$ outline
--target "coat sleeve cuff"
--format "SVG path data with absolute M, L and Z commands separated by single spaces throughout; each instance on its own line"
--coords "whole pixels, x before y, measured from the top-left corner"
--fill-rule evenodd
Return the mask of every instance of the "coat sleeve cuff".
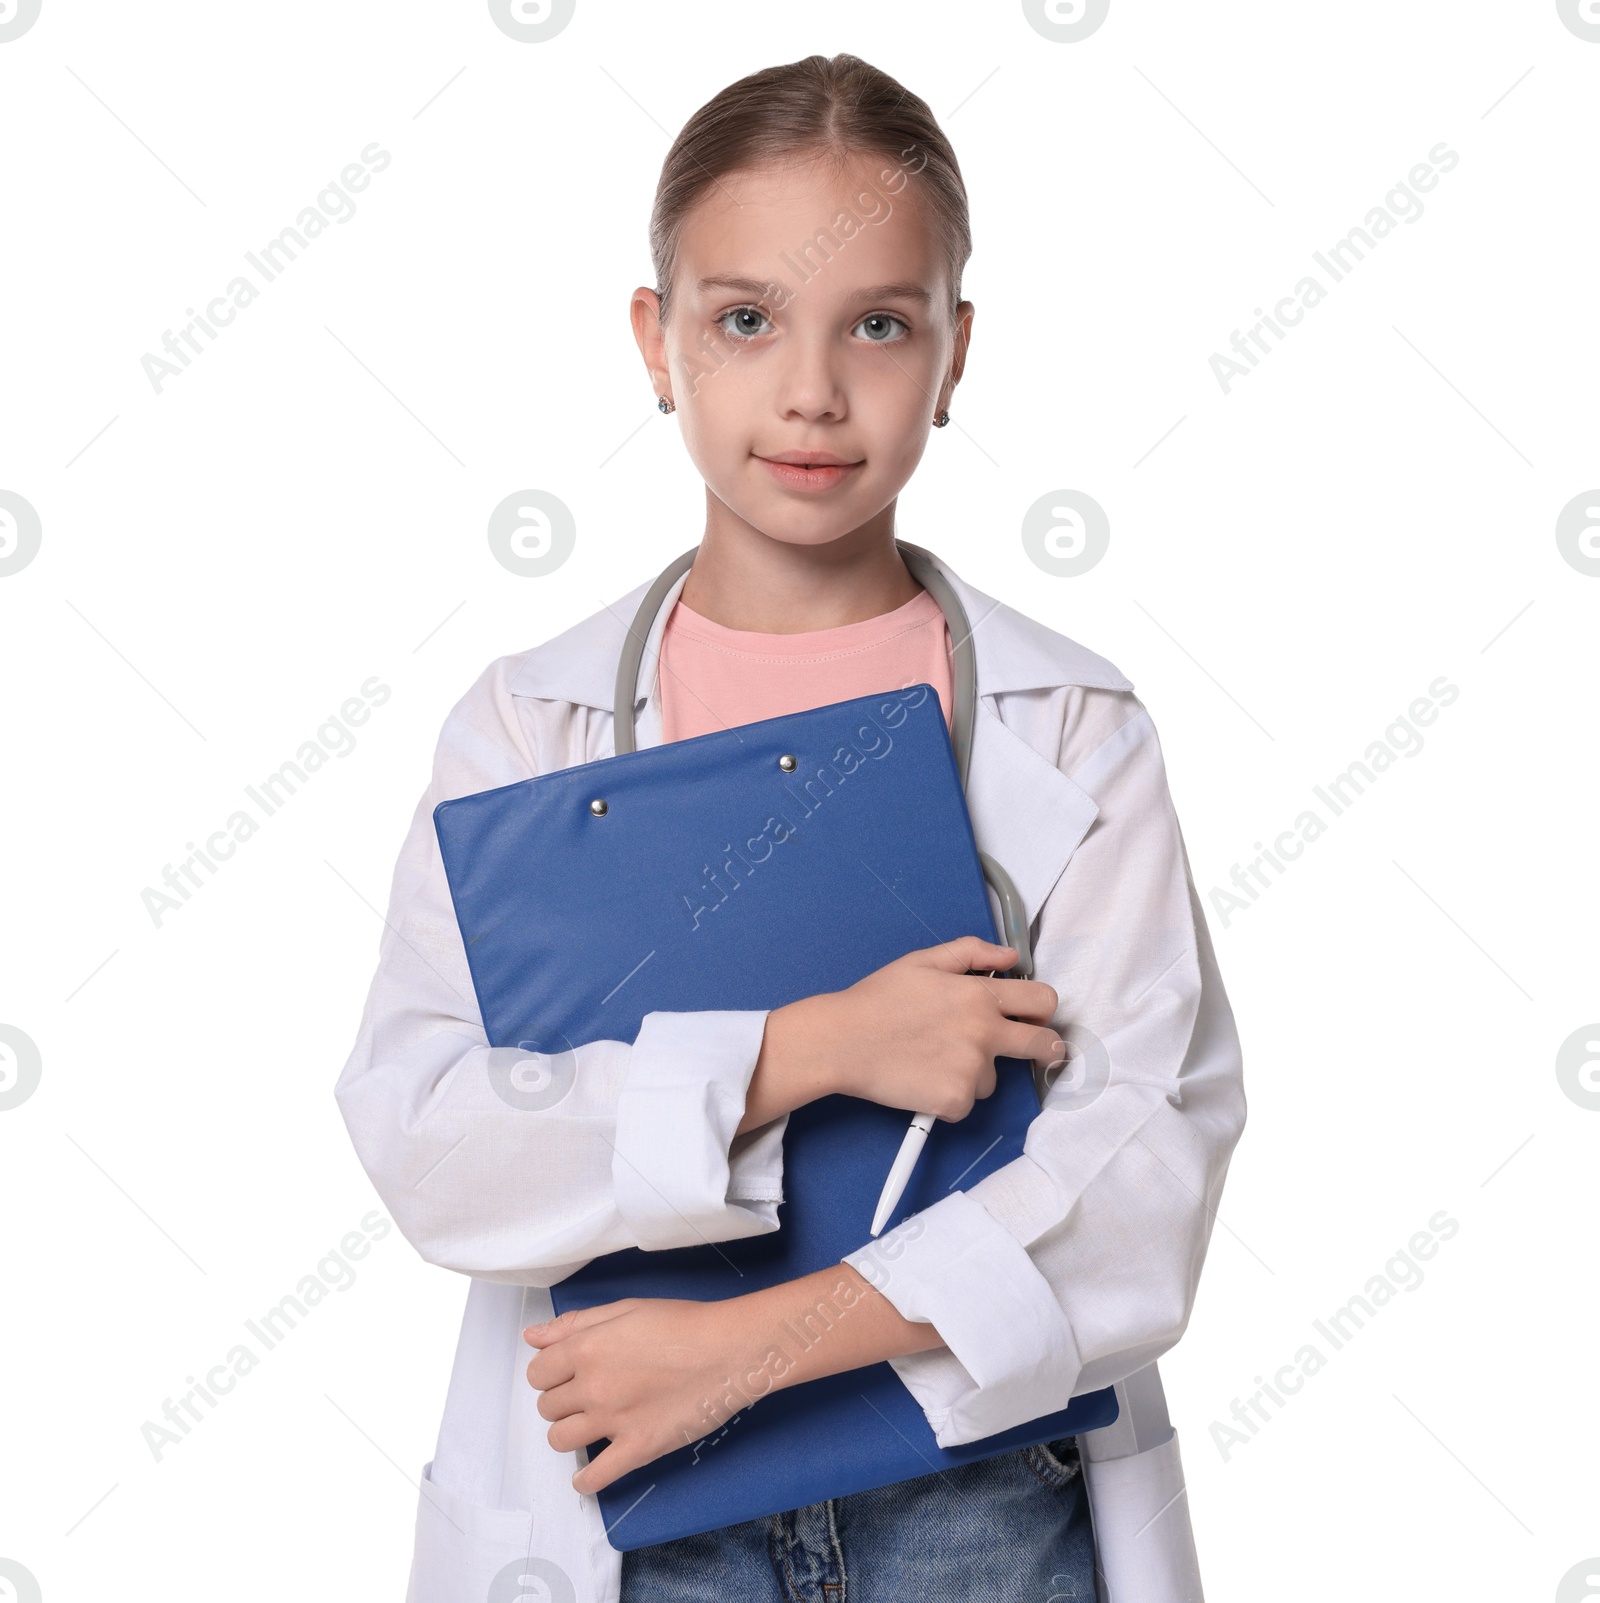
M 923 1410 L 940 1446 L 952 1447 L 980 1439 L 1067 1407 L 1082 1365 L 1074 1332 L 1051 1287 L 1018 1240 L 969 1195 L 958 1190 L 844 1258 L 908 1319 L 933 1323 L 945 1347 L 888 1360 Z
M 736 1137 L 765 1029 L 767 1010 L 690 1012 L 657 1011 L 646 1014 L 633 1045 L 618 1102 L 612 1176 L 618 1210 L 641 1249 L 656 1250 L 769 1233 L 778 1227 L 777 1207 L 782 1198 L 782 1138 L 788 1116 Z

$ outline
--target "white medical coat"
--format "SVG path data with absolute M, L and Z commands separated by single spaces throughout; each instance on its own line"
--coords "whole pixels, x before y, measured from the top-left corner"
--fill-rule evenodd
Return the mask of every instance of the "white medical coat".
M 774 1231 L 782 1198 L 784 1117 L 736 1138 L 767 1015 L 764 1011 L 651 1012 L 633 1044 L 603 1040 L 577 1048 L 575 1083 L 557 1105 L 530 1114 L 500 1097 L 485 1070 L 488 1048 L 438 849 L 431 812 L 439 802 L 612 755 L 612 699 L 619 650 L 649 581 L 544 644 L 492 662 L 445 719 L 432 770 L 396 864 L 376 975 L 335 1096 L 360 1159 L 400 1229 L 426 1260 L 472 1278 L 436 1450 L 422 1472 L 409 1603 L 476 1603 L 524 1595 L 506 1571 L 542 1581 L 554 1603 L 617 1603 L 621 1556 L 607 1541 L 597 1501 L 570 1486 L 580 1457 L 551 1449 L 527 1378 L 522 1328 L 553 1313 L 547 1288 L 594 1257 L 628 1247 L 659 1249 Z M 973 633 L 978 691 L 967 796 L 977 844 L 1010 871 L 1031 919 L 1036 975 L 1060 994 L 1054 1025 L 1085 1049 L 1030 1126 L 1023 1155 L 881 1236 L 898 1257 L 868 1247 L 873 1281 L 905 1317 L 934 1322 L 946 1346 L 890 1360 L 944 1446 L 967 1443 L 1065 1406 L 1071 1396 L 1117 1383 L 1121 1400 L 1184 1333 L 1230 1156 L 1245 1121 L 1239 1041 L 1191 874 L 1152 718 L 1111 662 L 973 588 L 934 557 L 965 605 Z M 1104 1593 L 1117 1603 L 1192 1603 L 1200 1597 L 1175 1433 L 1138 1441 L 1128 1413 L 1120 1424 L 1082 1437 Z M 637 744 L 660 743 L 657 658 L 661 629 L 686 575 L 669 592 L 645 642 Z

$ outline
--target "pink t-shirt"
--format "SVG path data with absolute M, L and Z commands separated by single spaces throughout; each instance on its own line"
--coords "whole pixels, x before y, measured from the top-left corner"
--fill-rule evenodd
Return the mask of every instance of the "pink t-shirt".
M 832 628 L 795 633 L 771 633 L 730 629 L 693 611 L 680 600 L 673 607 L 662 635 L 660 682 L 664 741 L 676 740 L 922 682 L 935 687 L 948 727 L 952 693 L 949 632 L 941 607 L 925 589 L 888 613 Z

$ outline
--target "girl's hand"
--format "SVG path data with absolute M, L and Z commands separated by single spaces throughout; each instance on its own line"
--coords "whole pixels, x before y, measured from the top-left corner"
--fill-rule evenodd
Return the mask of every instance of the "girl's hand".
M 574 1451 L 604 1436 L 610 1445 L 574 1475 L 572 1484 L 579 1493 L 593 1494 L 628 1471 L 715 1432 L 762 1383 L 760 1341 L 746 1297 L 705 1304 L 687 1300 L 630 1298 L 569 1313 L 523 1330 L 523 1339 L 540 1350 L 527 1366 L 527 1380 L 539 1392 L 538 1411 L 553 1424 L 546 1436 L 556 1451 Z
M 770 1013 L 742 1130 L 773 1116 L 762 1103 L 798 1105 L 761 1081 L 769 1059 L 785 1086 L 821 1087 L 905 1110 L 931 1112 L 951 1122 L 964 1118 L 978 1098 L 990 1096 L 996 1087 L 995 1057 L 1011 1057 L 1048 1067 L 1065 1060 L 1065 1044 L 1049 1023 L 1058 1005 L 1057 991 L 1040 981 L 993 978 L 967 970 L 1005 969 L 1017 960 L 1015 949 L 970 936 L 909 953 L 877 970 L 845 990 L 813 996 Z
M 609 1445 L 572 1478 L 574 1489 L 588 1495 L 669 1451 L 700 1442 L 773 1390 L 943 1345 L 932 1323 L 908 1320 L 851 1265 L 836 1264 L 795 1280 L 718 1302 L 631 1298 L 572 1312 L 523 1330 L 523 1339 L 540 1350 L 527 1367 L 528 1382 L 540 1391 L 539 1413 L 554 1422 L 546 1436 L 553 1449 L 570 1452 L 604 1436 Z

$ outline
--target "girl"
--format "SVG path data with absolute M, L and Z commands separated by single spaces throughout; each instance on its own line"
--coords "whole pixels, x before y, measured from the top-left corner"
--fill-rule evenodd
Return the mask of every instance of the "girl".
M 937 563 L 968 611 L 979 683 L 967 799 L 979 845 L 1011 872 L 1031 920 L 1035 979 L 997 979 L 1019 954 L 973 937 L 911 953 L 846 989 L 765 1012 L 654 1012 L 631 1043 L 598 1040 L 556 1059 L 525 1053 L 517 1071 L 549 1094 L 510 1099 L 497 1089 L 430 817 L 438 802 L 610 755 L 617 656 L 647 583 L 539 648 L 493 662 L 453 710 L 398 864 L 377 974 L 336 1095 L 359 1156 L 401 1229 L 428 1260 L 472 1277 L 436 1454 L 423 1471 L 410 1599 L 422 1603 L 544 1596 L 572 1603 L 690 1600 L 1093 1599 L 1097 1536 L 1103 1587 L 1120 1603 L 1199 1598 L 1176 1449 L 1152 1362 L 1183 1333 L 1226 1168 L 1244 1120 L 1239 1047 L 1147 712 L 1111 663 L 977 591 Z M 864 61 L 842 54 L 764 70 L 726 88 L 691 118 L 665 159 L 650 230 L 657 286 L 634 293 L 632 323 L 661 411 L 674 414 L 706 490 L 706 523 L 695 557 L 648 628 L 640 746 L 925 681 L 950 715 L 952 639 L 896 543 L 896 503 L 964 373 L 974 313 L 959 289 L 970 247 L 965 189 L 952 151 L 925 103 Z M 946 1446 L 980 1440 L 1115 1383 L 1123 1413 L 1115 1426 L 969 1466 L 622 1555 L 609 1545 L 593 1494 L 624 1472 L 717 1428 L 704 1411 L 780 1320 L 801 1318 L 824 1298 L 851 1310 L 772 1385 L 889 1360 Z M 832 1092 L 957 1119 L 994 1088 L 998 1055 L 1060 1066 L 1072 1038 L 1084 1069 L 1055 1079 L 1020 1157 L 812 1277 L 720 1303 L 633 1298 L 554 1320 L 547 1288 L 598 1254 L 732 1239 L 778 1229 L 788 1112 Z

